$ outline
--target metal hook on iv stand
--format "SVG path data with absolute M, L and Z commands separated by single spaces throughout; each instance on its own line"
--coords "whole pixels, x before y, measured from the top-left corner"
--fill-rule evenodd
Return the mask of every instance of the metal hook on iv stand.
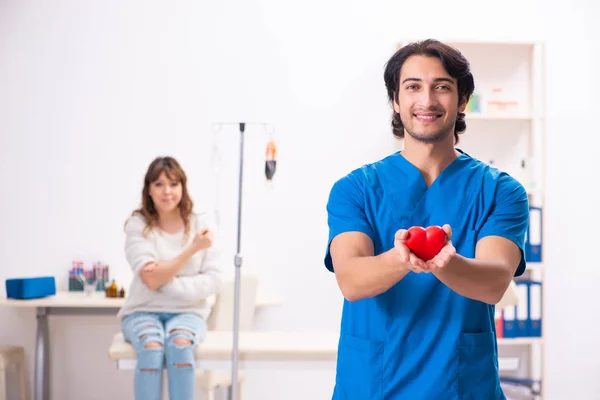
M 215 134 L 219 132 L 222 125 L 239 125 L 240 143 L 238 198 L 237 240 L 237 244 L 236 253 L 234 258 L 235 272 L 234 295 L 233 337 L 232 362 L 232 375 L 231 386 L 229 394 L 229 400 L 237 400 L 239 387 L 238 384 L 239 344 L 239 327 L 240 279 L 242 262 L 241 247 L 241 227 L 242 207 L 244 152 L 244 136 L 246 125 L 262 125 L 268 133 L 272 136 L 273 130 L 269 124 L 263 123 L 229 122 L 231 123 L 218 123 L 213 125 L 213 129 Z

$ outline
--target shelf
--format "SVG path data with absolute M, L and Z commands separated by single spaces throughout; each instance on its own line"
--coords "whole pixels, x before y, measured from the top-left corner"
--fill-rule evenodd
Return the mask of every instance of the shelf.
M 524 345 L 529 345 L 542 344 L 544 338 L 538 337 L 518 337 L 516 338 L 498 338 L 497 341 L 498 345 L 511 345 L 515 346 Z
M 469 63 L 477 88 L 465 113 L 468 133 L 461 138 L 461 149 L 478 159 L 509 174 L 520 182 L 527 193 L 529 205 L 544 207 L 546 198 L 545 173 L 546 158 L 544 149 L 547 112 L 544 108 L 544 43 L 531 37 L 524 40 L 513 40 L 509 37 L 489 40 L 450 37 L 439 40 L 459 50 Z M 497 338 L 499 350 L 498 359 L 499 369 L 514 371 L 516 375 L 523 375 L 527 368 L 527 375 L 544 378 L 544 337 Z M 502 311 L 512 311 L 515 319 L 522 303 L 522 296 L 528 296 L 529 303 L 533 297 L 517 285 L 520 281 L 533 280 L 543 283 L 547 261 L 542 262 L 527 262 L 526 273 L 516 278 L 495 308 L 497 324 L 503 316 Z M 536 310 L 540 305 L 542 316 L 547 307 L 543 290 L 535 293 Z M 416 40 L 411 37 L 395 43 L 400 47 Z M 523 354 L 527 354 L 525 366 L 518 365 Z M 526 160 L 527 171 L 523 169 L 523 160 Z M 529 316 L 519 313 L 519 317 L 525 318 Z

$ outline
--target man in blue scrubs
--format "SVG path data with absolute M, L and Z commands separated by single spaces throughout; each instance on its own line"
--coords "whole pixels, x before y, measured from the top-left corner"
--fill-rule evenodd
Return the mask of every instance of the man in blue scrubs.
M 358 168 L 336 181 L 332 188 L 327 206 L 330 235 L 324 264 L 332 271 L 345 298 L 339 343 L 337 370 L 333 399 L 346 400 L 505 400 L 499 381 L 494 317 L 495 305 L 502 298 L 513 277 L 524 273 L 524 239 L 528 222 L 528 199 L 525 189 L 512 177 L 479 161 L 455 147 L 466 128 L 464 110 L 475 86 L 468 62 L 457 50 L 436 41 L 430 40 L 406 45 L 389 60 L 384 75 L 389 98 L 393 108 L 393 134 L 405 141 L 403 150 L 378 161 Z M 434 259 L 424 262 L 410 252 L 404 243 L 409 226 L 442 225 L 447 234 L 447 244 Z

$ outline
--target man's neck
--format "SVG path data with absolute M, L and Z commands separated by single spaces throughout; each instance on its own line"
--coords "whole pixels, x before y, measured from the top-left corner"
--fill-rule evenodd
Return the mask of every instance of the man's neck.
M 452 140 L 447 140 L 437 143 L 424 143 L 417 141 L 408 135 L 405 135 L 404 146 L 402 153 L 405 159 L 415 166 L 422 174 L 428 186 L 432 184 L 442 171 L 456 159 L 460 153 L 454 148 L 454 144 Z M 450 139 L 453 139 L 453 135 L 450 135 Z

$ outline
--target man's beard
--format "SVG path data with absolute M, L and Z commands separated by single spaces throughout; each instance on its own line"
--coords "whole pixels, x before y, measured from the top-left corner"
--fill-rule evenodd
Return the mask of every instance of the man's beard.
M 413 113 L 411 112 L 406 119 L 400 116 L 401 121 L 407 133 L 414 139 L 419 142 L 429 144 L 438 143 L 444 141 L 448 136 L 453 134 L 454 124 L 450 126 L 442 126 L 440 130 L 427 132 L 427 127 L 421 127 L 418 123 L 413 120 Z M 435 108 L 431 108 L 426 111 L 443 113 L 445 111 Z M 423 130 L 419 130 L 420 127 Z
M 438 143 L 443 141 L 451 134 L 452 134 L 450 130 L 447 131 L 445 130 L 433 133 L 427 133 L 429 134 L 417 132 L 406 129 L 406 132 L 414 139 L 420 142 L 425 143 Z

